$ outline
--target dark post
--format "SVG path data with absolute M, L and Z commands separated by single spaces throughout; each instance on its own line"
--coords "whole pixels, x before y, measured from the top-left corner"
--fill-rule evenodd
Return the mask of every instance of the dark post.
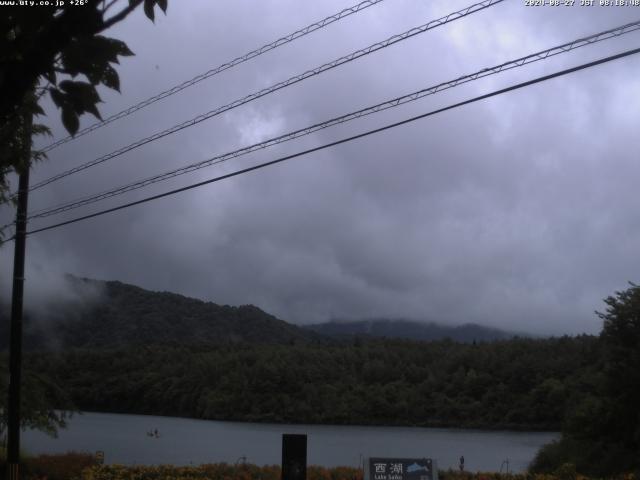
M 282 443 L 282 480 L 306 480 L 307 454 L 307 435 L 303 434 L 283 434 Z
M 24 168 L 19 177 L 19 183 L 14 251 L 14 260 L 10 334 L 8 412 L 7 462 L 8 468 L 8 480 L 18 480 L 20 476 L 19 466 L 20 462 L 20 401 L 22 345 L 22 323 L 26 235 L 31 145 L 31 115 L 27 113 L 23 127 Z

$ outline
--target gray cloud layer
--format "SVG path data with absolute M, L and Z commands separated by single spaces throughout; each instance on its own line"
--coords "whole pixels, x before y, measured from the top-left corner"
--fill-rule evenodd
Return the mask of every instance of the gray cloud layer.
M 231 304 L 253 303 L 291 322 L 308 323 L 339 317 L 395 316 L 457 323 L 472 322 L 537 333 L 598 332 L 600 325 L 592 310 L 603 308 L 602 298 L 638 279 L 640 232 L 637 201 L 640 100 L 639 59 L 631 58 L 456 110 L 369 138 L 144 206 L 30 237 L 28 247 L 31 268 L 127 282 Z M 269 96 L 32 194 L 32 208 L 40 208 L 199 160 L 315 122 L 639 18 L 639 8 L 526 7 L 523 0 L 509 1 Z M 104 91 L 103 113 L 109 114 L 351 4 L 347 1 L 299 2 L 285 0 L 217 2 L 171 2 L 169 15 L 153 25 L 138 13 L 111 33 L 126 40 L 137 55 L 121 65 L 122 96 Z M 460 1 L 388 0 L 381 5 L 207 81 L 142 112 L 51 152 L 50 161 L 36 167 L 34 182 L 264 87 L 468 4 Z M 128 196 L 133 199 L 331 141 L 539 75 L 637 46 L 639 34 L 633 34 L 470 84 L 398 109 L 186 176 Z M 61 136 L 57 112 L 47 118 Z M 8 274 L 10 251 L 1 251 Z

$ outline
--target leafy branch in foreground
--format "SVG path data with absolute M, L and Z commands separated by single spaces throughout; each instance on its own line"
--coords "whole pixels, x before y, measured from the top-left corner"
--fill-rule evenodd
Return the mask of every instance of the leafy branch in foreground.
M 99 0 L 89 0 L 81 7 L 64 6 L 41 8 L 25 8 L 18 6 L 5 6 L 0 21 L 0 146 L 0 203 L 7 200 L 7 174 L 12 171 L 20 173 L 25 166 L 25 157 L 22 153 L 20 137 L 25 115 L 44 115 L 40 102 L 44 94 L 49 94 L 54 104 L 60 109 L 63 125 L 72 136 L 78 131 L 80 117 L 87 112 L 101 120 L 97 106 L 101 99 L 96 87 L 100 85 L 120 91 L 120 80 L 114 65 L 119 64 L 119 58 L 134 55 L 125 42 L 102 35 L 104 31 L 123 20 L 142 4 L 147 17 L 153 21 L 155 17 L 154 9 L 157 5 L 164 13 L 167 8 L 167 0 L 114 0 L 110 2 Z M 44 125 L 33 125 L 32 135 L 50 132 Z M 44 157 L 36 154 L 30 161 Z

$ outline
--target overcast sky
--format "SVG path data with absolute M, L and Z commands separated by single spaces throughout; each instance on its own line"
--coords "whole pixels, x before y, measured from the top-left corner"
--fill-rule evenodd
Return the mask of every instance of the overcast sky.
M 601 299 L 640 279 L 640 209 L 638 205 L 640 98 L 640 59 L 635 56 L 434 116 L 393 130 L 161 200 L 29 237 L 26 295 L 64 273 L 135 284 L 153 290 L 167 290 L 223 304 L 254 304 L 285 320 L 302 324 L 337 318 L 394 317 L 458 324 L 472 322 L 514 330 L 546 334 L 597 333 L 602 324 L 592 311 L 605 309 Z M 201 160 L 252 143 L 640 18 L 640 7 L 528 7 L 523 0 L 509 0 L 486 10 L 438 28 L 265 97 L 32 193 L 31 211 Z M 108 33 L 125 41 L 137 55 L 123 60 L 119 69 L 123 94 L 103 90 L 101 111 L 104 117 L 355 3 L 351 0 L 187 0 L 171 0 L 168 12 L 153 24 L 139 11 Z M 49 160 L 33 169 L 33 183 L 343 55 L 473 3 L 455 0 L 388 0 L 200 84 L 51 152 Z M 269 149 L 60 216 L 34 222 L 33 228 L 174 188 L 325 143 L 547 73 L 639 46 L 640 34 L 635 33 L 474 82 L 404 106 Z M 57 112 L 51 107 L 46 121 L 58 138 L 64 135 Z M 12 246 L 2 247 L 5 290 L 10 277 Z M 11 211 L 4 206 L 1 220 L 11 220 Z

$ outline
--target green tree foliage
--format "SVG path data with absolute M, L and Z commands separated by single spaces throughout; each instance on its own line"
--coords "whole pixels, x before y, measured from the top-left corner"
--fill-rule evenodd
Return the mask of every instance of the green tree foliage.
M 27 428 L 39 429 L 55 437 L 58 429 L 66 426 L 66 422 L 73 412 L 72 402 L 66 391 L 60 387 L 60 381 L 54 371 L 44 375 L 38 371 L 27 361 L 24 366 L 22 378 L 21 399 L 22 427 Z M 0 358 L 0 416 L 0 445 L 3 445 L 7 424 L 7 412 L 5 405 L 8 393 L 8 368 L 7 355 L 3 354 Z
M 632 284 L 630 288 L 606 299 L 607 309 L 605 313 L 598 313 L 604 322 L 603 330 L 601 335 L 606 351 L 605 386 L 606 397 L 609 403 L 614 406 L 610 427 L 615 439 L 625 448 L 633 450 L 638 454 L 636 466 L 640 468 L 640 287 Z
M 79 117 L 86 112 L 100 118 L 97 104 L 101 101 L 96 86 L 102 85 L 119 91 L 120 86 L 118 74 L 114 67 L 122 56 L 134 55 L 124 42 L 100 34 L 123 19 L 142 4 L 147 17 L 153 20 L 155 5 L 166 12 L 167 0 L 114 0 L 107 2 L 100 0 L 85 0 L 81 6 L 50 6 L 27 8 L 23 6 L 4 6 L 0 18 L 0 201 L 6 201 L 7 188 L 6 175 L 12 171 L 21 172 L 25 165 L 19 133 L 26 115 L 40 115 L 44 113 L 38 103 L 42 96 L 48 93 L 56 106 L 60 108 L 63 125 L 73 135 L 79 129 Z M 47 133 L 48 129 L 42 125 L 34 125 L 33 134 Z
M 602 476 L 640 470 L 640 287 L 632 284 L 630 288 L 605 299 L 607 310 L 597 315 L 604 321 L 599 341 L 602 352 L 602 362 L 596 373 L 589 381 L 586 393 L 568 413 L 563 426 L 562 437 L 559 441 L 545 447 L 540 451 L 533 465 L 534 471 L 551 472 L 566 464 L 573 464 L 580 473 Z
M 78 350 L 61 354 L 34 354 L 30 359 L 42 373 L 55 372 L 79 409 L 93 411 L 169 415 L 222 420 L 354 424 L 442 426 L 558 430 L 566 413 L 583 396 L 596 369 L 600 355 L 596 337 L 582 336 L 575 338 L 541 339 L 518 339 L 473 345 L 448 341 L 422 342 L 377 339 L 329 343 L 208 345 L 162 346 L 144 346 L 105 350 Z

